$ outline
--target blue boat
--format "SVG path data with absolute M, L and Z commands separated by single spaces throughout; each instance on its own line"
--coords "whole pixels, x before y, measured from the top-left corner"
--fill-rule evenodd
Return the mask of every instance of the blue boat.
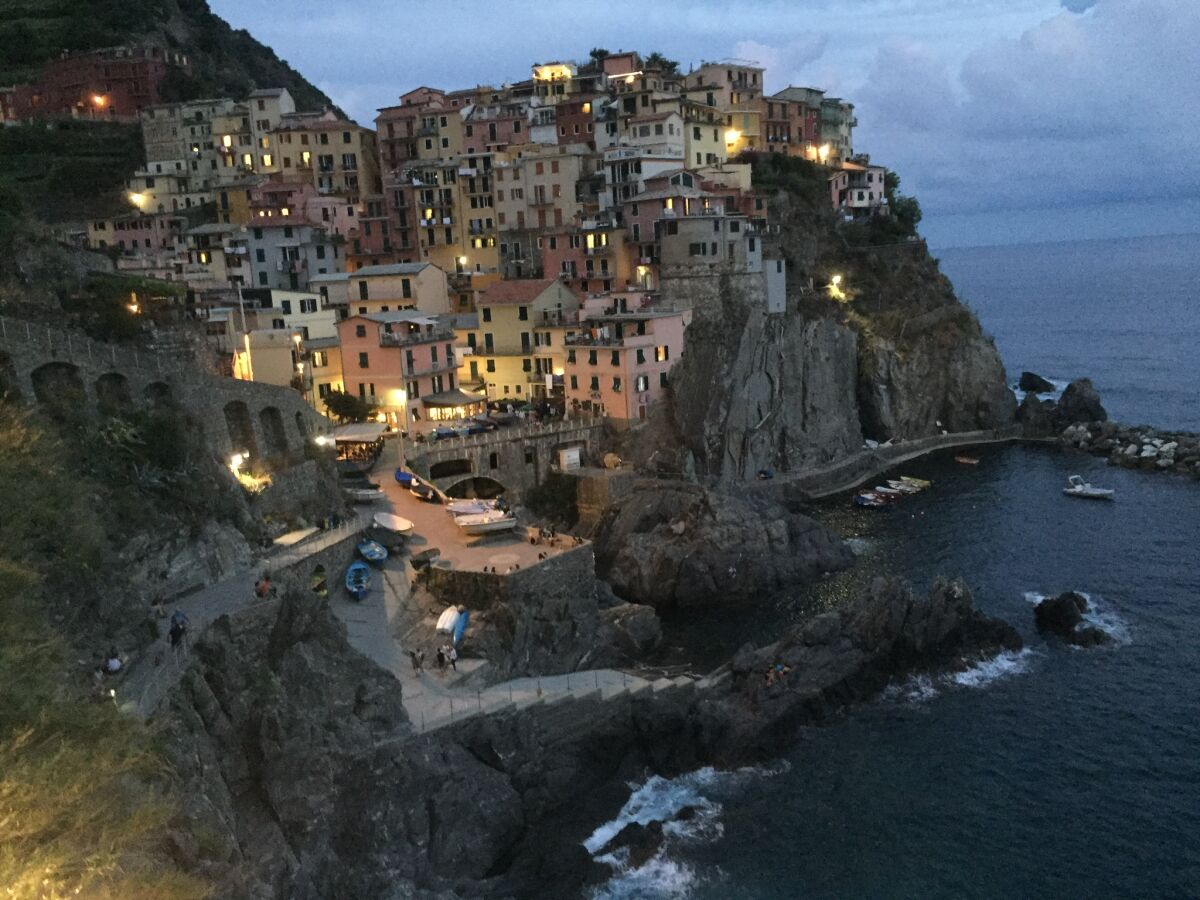
M 355 601 L 362 601 L 366 597 L 370 584 L 370 570 L 366 563 L 359 561 L 352 562 L 346 571 L 345 580 L 346 590 Z
M 404 469 L 397 468 L 395 471 L 395 480 L 403 487 L 407 488 L 412 486 L 418 479 L 413 473 L 402 470 Z
M 357 545 L 357 550 L 362 557 L 369 562 L 380 563 L 387 559 L 388 555 L 387 549 L 377 541 L 368 539 L 361 542 Z
M 469 621 L 469 611 L 464 608 L 459 611 L 458 617 L 455 623 L 453 634 L 453 643 L 458 646 L 461 642 Z

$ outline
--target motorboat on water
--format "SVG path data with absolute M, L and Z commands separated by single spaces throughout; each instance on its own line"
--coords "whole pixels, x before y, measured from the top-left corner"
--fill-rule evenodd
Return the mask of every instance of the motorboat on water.
M 866 491 L 856 495 L 853 500 L 854 505 L 859 507 L 881 509 L 890 507 L 896 498 L 878 493 L 873 491 Z
M 877 485 L 872 490 L 876 493 L 897 498 L 909 492 L 889 485 Z
M 924 489 L 920 487 L 901 480 L 892 479 L 887 482 L 889 488 L 900 493 L 909 495 L 919 493 Z
M 517 526 L 517 519 L 512 513 L 494 509 L 488 512 L 459 515 L 454 520 L 464 533 L 471 536 L 497 533 L 512 530 Z
M 1111 500 L 1115 499 L 1115 490 L 1095 487 L 1078 475 L 1071 475 L 1068 480 L 1068 486 L 1063 489 L 1063 493 L 1068 496 L 1086 499 Z
M 932 482 L 928 480 L 907 476 L 900 476 L 899 480 L 905 483 L 916 487 L 922 490 L 927 489 L 932 486 Z
M 960 464 L 976 466 L 980 461 L 978 458 L 964 455 L 959 455 L 954 457 L 954 461 Z

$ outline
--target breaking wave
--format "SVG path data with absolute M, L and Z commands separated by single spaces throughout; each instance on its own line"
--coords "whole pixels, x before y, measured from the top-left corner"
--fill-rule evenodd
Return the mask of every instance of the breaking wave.
M 1005 651 L 989 659 L 980 661 L 966 670 L 951 674 L 948 679 L 959 686 L 975 688 L 984 687 L 996 681 L 1022 673 L 1027 670 L 1030 657 L 1032 653 L 1027 647 L 1019 651 Z
M 721 837 L 724 829 L 719 819 L 724 800 L 736 794 L 752 781 L 780 774 L 791 767 L 782 761 L 774 765 L 722 771 L 707 767 L 670 779 L 654 775 L 641 785 L 629 784 L 633 792 L 616 817 L 598 827 L 583 843 L 596 860 L 610 865 L 614 870 L 612 878 L 593 893 L 593 900 L 674 900 L 687 897 L 700 878 L 694 867 L 671 857 L 670 850 L 686 844 L 713 843 Z M 628 868 L 628 850 L 623 848 L 613 853 L 597 855 L 624 827 L 632 823 L 647 824 L 653 821 L 663 821 L 664 841 L 660 851 L 640 868 Z M 688 806 L 695 812 L 685 821 L 674 818 Z
M 1052 400 L 1057 403 L 1070 382 L 1058 379 L 1048 378 L 1046 380 L 1054 386 L 1053 392 L 1042 393 L 1038 395 L 1040 399 L 1047 400 Z M 1027 392 L 1021 390 L 1014 384 L 1011 389 L 1018 403 L 1023 402 Z

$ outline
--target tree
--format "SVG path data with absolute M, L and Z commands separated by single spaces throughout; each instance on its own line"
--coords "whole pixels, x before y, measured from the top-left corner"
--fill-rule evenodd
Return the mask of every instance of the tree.
M 595 62 L 599 62 L 608 57 L 610 53 L 607 49 L 598 47 L 596 48 L 592 48 L 589 53 L 589 57 Z
M 365 400 L 344 392 L 332 392 L 325 397 L 324 402 L 327 409 L 341 424 L 363 422 L 369 419 L 376 411 L 376 407 Z
M 671 60 L 657 52 L 653 52 L 643 60 L 643 69 L 659 69 L 668 75 L 674 75 L 678 74 L 679 65 L 678 61 Z

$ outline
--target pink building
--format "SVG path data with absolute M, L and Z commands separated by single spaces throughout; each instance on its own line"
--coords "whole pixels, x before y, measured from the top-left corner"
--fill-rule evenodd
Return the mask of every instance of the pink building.
M 617 312 L 589 318 L 579 333 L 567 338 L 564 372 L 565 394 L 569 413 L 595 411 L 609 416 L 618 427 L 626 427 L 646 418 L 649 407 L 662 397 L 668 384 L 670 368 L 682 353 L 685 330 L 690 321 L 691 311 L 645 309 L 633 312 Z
M 343 365 L 343 381 L 346 392 L 371 402 L 389 425 L 397 429 L 422 428 L 424 422 L 460 418 L 481 410 L 482 398 L 459 391 L 456 379 L 455 335 L 450 319 L 407 310 L 351 316 L 337 324 Z

